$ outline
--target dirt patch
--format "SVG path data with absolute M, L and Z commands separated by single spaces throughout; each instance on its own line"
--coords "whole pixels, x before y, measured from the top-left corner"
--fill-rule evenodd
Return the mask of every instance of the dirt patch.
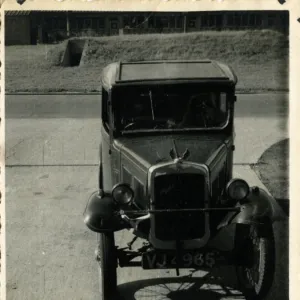
M 267 188 L 270 192 L 285 209 L 287 209 L 289 197 L 289 139 L 285 139 L 273 145 L 265 151 L 261 157 L 258 162 L 253 168 L 263 183 Z
M 69 41 L 68 40 L 64 53 L 63 57 L 61 61 L 61 65 L 65 67 L 71 67 L 80 66 L 84 48 L 85 46 L 86 41 L 82 39 L 76 40 L 78 39 L 74 39 Z
M 262 30 L 263 31 L 213 32 L 207 32 L 184 34 L 157 34 L 92 38 L 82 38 L 87 44 L 79 66 L 71 68 L 59 66 L 66 47 L 66 42 L 56 45 L 21 46 L 6 46 L 6 92 L 13 92 L 22 91 L 26 92 L 73 91 L 91 92 L 100 90 L 99 77 L 102 68 L 111 62 L 121 60 L 125 61 L 167 59 L 212 59 L 221 61 L 232 66 L 239 79 L 237 91 L 244 92 L 288 91 L 288 58 L 289 46 L 288 37 L 278 32 Z

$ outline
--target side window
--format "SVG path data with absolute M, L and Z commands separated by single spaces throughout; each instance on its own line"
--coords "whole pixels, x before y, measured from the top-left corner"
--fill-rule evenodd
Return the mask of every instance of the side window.
M 220 110 L 225 113 L 227 109 L 227 94 L 225 93 L 221 93 L 220 96 Z
M 108 92 L 104 89 L 102 89 L 102 116 L 104 124 L 107 129 L 109 129 L 110 117 L 109 119 L 110 114 L 109 114 L 108 97 Z

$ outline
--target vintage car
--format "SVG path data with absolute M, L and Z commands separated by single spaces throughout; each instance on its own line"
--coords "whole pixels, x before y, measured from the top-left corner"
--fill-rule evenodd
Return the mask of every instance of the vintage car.
M 227 264 L 235 266 L 241 288 L 249 299 L 257 299 L 264 296 L 271 285 L 274 271 L 274 243 L 272 222 L 281 217 L 281 211 L 276 202 L 267 192 L 258 187 L 250 187 L 244 179 L 233 178 L 234 126 L 235 88 L 238 79 L 230 67 L 222 63 L 210 60 L 186 61 L 115 62 L 104 68 L 101 81 L 102 89 L 99 164 L 99 188 L 89 198 L 84 213 L 84 222 L 89 229 L 97 233 L 98 238 L 96 256 L 101 272 L 102 299 L 117 299 L 117 267 L 140 267 L 144 269 L 170 268 L 176 270 L 178 276 L 181 268 L 208 269 Z M 115 243 L 115 233 L 121 230 L 131 230 L 134 238 L 126 248 L 119 248 Z M 134 250 L 132 245 L 138 238 L 144 240 L 142 246 Z

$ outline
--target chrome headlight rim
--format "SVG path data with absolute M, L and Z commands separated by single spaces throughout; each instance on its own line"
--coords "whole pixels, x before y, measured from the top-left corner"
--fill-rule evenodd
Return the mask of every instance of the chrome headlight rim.
M 250 192 L 250 187 L 248 183 L 243 179 L 239 178 L 233 178 L 227 183 L 226 188 L 226 195 L 232 200 L 237 201 L 241 201 L 247 198 Z M 233 196 L 232 193 L 230 189 L 234 188 L 234 185 L 243 185 L 245 189 L 244 194 L 243 196 L 238 198 Z
M 122 206 L 122 205 L 126 205 L 131 204 L 134 198 L 134 192 L 130 185 L 125 183 L 117 183 L 113 188 L 111 194 L 113 199 L 115 203 Z M 124 197 L 127 197 L 127 199 L 121 197 L 125 195 L 126 192 L 128 194 Z

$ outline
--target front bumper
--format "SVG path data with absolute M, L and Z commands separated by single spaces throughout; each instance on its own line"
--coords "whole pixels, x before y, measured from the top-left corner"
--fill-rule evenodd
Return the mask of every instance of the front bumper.
M 174 215 L 174 219 L 178 213 L 189 211 L 190 210 L 150 210 L 140 211 L 142 210 L 121 211 L 116 207 L 112 198 L 108 195 L 100 195 L 99 192 L 94 192 L 89 199 L 84 212 L 84 222 L 89 229 L 96 232 L 118 231 L 127 228 L 132 228 L 135 230 L 135 234 L 141 236 L 139 225 L 145 221 L 149 221 L 151 215 L 160 214 L 169 214 Z M 206 242 L 195 240 L 189 240 L 189 239 L 180 241 L 183 245 L 183 249 L 198 249 L 204 246 L 210 246 L 223 251 L 233 250 L 234 246 L 235 231 L 236 225 L 234 224 L 230 224 L 222 228 L 212 237 Z M 152 243 L 156 249 L 172 250 L 176 250 L 176 240 L 172 241 L 164 242 L 163 247 L 159 247 Z M 202 208 L 204 209 L 192 209 L 193 213 L 208 214 L 218 209 Z M 143 237 L 150 240 L 151 243 L 155 237 L 151 235 L 151 227 L 150 230 L 150 237 L 146 232 Z M 228 208 L 223 210 L 230 212 L 239 210 L 239 208 Z
M 184 249 L 181 243 L 177 244 L 178 248 L 172 249 L 159 249 L 155 248 L 150 244 L 146 244 L 137 250 L 133 250 L 129 247 L 129 251 L 124 248 L 117 249 L 119 262 L 119 267 L 141 267 L 144 269 L 182 269 L 186 268 L 193 269 L 202 269 L 211 268 L 224 265 L 245 265 L 249 263 L 249 256 L 248 258 L 245 250 L 246 240 L 249 230 L 249 226 L 242 224 L 230 224 L 227 228 L 223 228 L 204 246 L 200 248 L 188 249 Z M 137 256 L 141 258 L 141 260 L 136 260 Z

